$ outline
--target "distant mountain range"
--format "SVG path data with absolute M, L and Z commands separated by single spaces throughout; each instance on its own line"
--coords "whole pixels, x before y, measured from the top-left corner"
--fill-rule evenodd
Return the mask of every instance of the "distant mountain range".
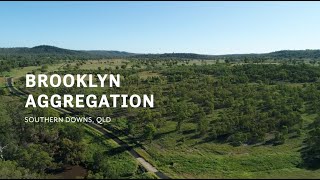
M 83 51 L 85 50 L 72 50 L 60 48 L 53 46 L 43 45 L 30 48 L 23 47 L 19 48 L 0 48 L 0 56 L 24 56 L 28 55 L 33 56 L 45 56 L 64 57 L 68 56 L 76 58 L 78 57 L 85 58 L 97 58 L 120 57 L 125 57 L 148 58 L 177 58 L 200 59 L 208 59 L 220 57 L 240 58 L 249 57 L 253 58 L 254 57 L 282 58 L 301 58 L 320 59 L 320 50 L 285 50 L 268 53 L 258 54 L 240 54 L 218 55 L 206 55 L 190 53 L 175 53 L 153 54 L 139 54 L 120 51 L 93 50 Z
M 189 53 L 174 53 L 154 54 L 148 54 L 134 55 L 137 57 L 161 58 L 179 58 L 198 59 L 202 59 L 223 58 L 267 58 L 298 59 L 304 59 L 302 58 L 309 59 L 320 59 L 320 50 L 280 50 L 282 51 L 277 51 L 269 53 L 254 54 L 236 54 L 216 55 L 208 55 Z
M 91 57 L 115 57 L 130 56 L 134 54 L 132 53 L 117 51 L 113 51 L 95 50 L 91 51 L 73 50 L 65 49 L 47 45 L 39 45 L 41 46 L 37 46 L 30 48 L 23 47 L 19 48 L 0 48 L 0 55 L 6 54 L 9 55 L 27 55 L 25 54 L 34 55 L 52 55 L 56 56 L 61 55 L 65 56 L 67 55 L 72 56 Z

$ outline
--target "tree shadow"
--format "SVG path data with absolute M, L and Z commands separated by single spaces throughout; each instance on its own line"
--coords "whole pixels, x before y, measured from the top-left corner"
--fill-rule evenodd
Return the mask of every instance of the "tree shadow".
M 194 129 L 190 130 L 186 130 L 182 131 L 182 134 L 185 135 L 191 134 L 196 132 L 196 130 Z
M 141 146 L 137 145 L 133 146 L 125 145 L 121 145 L 123 146 L 116 147 L 109 150 L 105 152 L 106 154 L 106 155 L 110 156 L 114 156 L 118 155 L 127 151 L 128 152 L 133 156 L 136 158 L 140 157 L 140 155 L 133 149 Z
M 312 153 L 312 150 L 310 155 L 310 150 L 306 145 L 299 150 L 301 156 L 302 162 L 296 167 L 302 168 L 308 170 L 315 171 L 320 169 L 320 163 L 318 158 L 314 159 L 313 158 L 314 154 L 315 155 L 313 151 Z M 306 140 L 304 140 L 303 142 L 305 145 L 306 141 Z
M 200 141 L 199 141 L 192 146 L 194 146 L 206 143 L 210 143 L 223 144 L 227 143 L 227 137 L 230 135 L 223 135 L 216 137 L 209 133 L 209 134 Z M 198 136 L 199 138 L 199 134 L 197 134 L 192 137 Z
M 171 130 L 173 131 L 170 131 L 162 133 L 156 134 L 153 139 L 156 140 L 157 140 L 169 134 L 176 132 L 176 130 Z

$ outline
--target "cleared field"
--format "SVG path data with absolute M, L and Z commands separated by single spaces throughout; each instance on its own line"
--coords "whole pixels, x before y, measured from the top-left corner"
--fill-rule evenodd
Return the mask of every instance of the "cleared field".
M 86 61 L 85 64 L 81 65 L 80 65 L 79 69 L 95 69 L 95 70 L 99 68 L 103 69 L 108 68 L 115 69 L 118 65 L 119 69 L 121 65 L 125 65 L 125 63 L 130 63 L 129 62 L 129 61 L 121 59 L 112 59 L 108 60 L 96 60 Z M 132 67 L 128 64 L 127 68 L 128 67 Z
M 207 60 L 203 61 L 199 60 L 190 60 L 188 64 L 185 65 L 195 65 L 193 64 L 197 65 L 201 65 L 208 64 L 206 65 L 215 64 L 218 62 L 215 60 Z M 183 63 L 178 63 L 181 64 Z M 221 61 L 222 63 L 222 60 Z
M 28 67 L 24 67 L 12 69 L 11 72 L 8 72 L 4 73 L 4 76 L 10 76 L 16 78 L 22 77 L 26 75 L 25 74 L 33 72 L 31 71 L 36 71 L 36 74 L 40 73 L 40 70 L 41 66 L 30 66 Z M 56 64 L 54 65 L 48 65 L 48 70 L 49 72 L 52 71 L 58 70 L 60 67 L 64 65 L 65 64 Z
M 155 77 L 162 76 L 158 73 L 149 71 L 145 71 L 138 73 L 138 76 L 141 78 L 145 79 L 149 77 Z

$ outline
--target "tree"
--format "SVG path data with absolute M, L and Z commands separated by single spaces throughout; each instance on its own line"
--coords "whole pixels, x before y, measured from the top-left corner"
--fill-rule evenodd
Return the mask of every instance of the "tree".
M 101 163 L 103 159 L 104 155 L 103 157 L 103 152 L 101 151 L 96 151 L 98 152 L 94 152 L 93 157 L 93 169 L 96 170 L 100 169 L 101 167 Z
M 0 88 L 0 96 L 3 95 L 7 95 L 7 93 L 4 88 Z
M 40 70 L 42 72 L 47 72 L 48 70 L 48 65 L 43 65 Z
M 156 130 L 155 125 L 154 127 L 153 123 L 148 123 L 144 130 L 144 138 L 147 140 L 151 142 L 155 134 Z
M 36 172 L 43 173 L 45 170 L 53 165 L 52 160 L 53 162 L 53 159 L 48 153 L 44 151 L 40 145 L 33 144 L 24 149 L 20 149 L 18 157 L 19 164 L 24 167 L 27 167 L 32 170 Z
M 12 124 L 16 133 L 19 138 L 20 145 L 21 144 L 25 142 L 26 142 L 29 137 L 28 135 L 31 135 L 27 132 L 29 129 L 28 124 L 23 121 L 20 120 L 25 118 L 26 112 L 25 112 L 21 110 L 25 108 L 24 107 L 22 103 L 18 101 L 10 101 L 6 107 L 5 108 L 7 113 L 12 121 Z
M 60 149 L 59 152 L 59 156 L 62 160 L 65 163 L 69 163 L 75 165 L 81 163 L 83 159 L 85 147 L 85 144 L 72 141 L 72 140 L 65 138 L 63 138 L 60 143 L 59 145 Z
M 121 65 L 121 69 L 126 69 L 127 65 Z
M 81 142 L 82 139 L 84 135 L 84 129 L 80 126 L 76 124 L 68 124 L 64 126 L 60 129 L 60 137 L 62 138 L 66 138 L 72 141 L 77 143 Z
M 204 109 L 201 109 L 197 116 L 198 123 L 196 124 L 198 124 L 197 131 L 198 131 L 200 136 L 202 136 L 206 134 L 208 130 L 209 126 L 209 122 L 205 117 L 206 114 L 205 113 L 203 110 Z
M 90 170 L 89 169 L 88 174 L 86 178 L 87 179 L 107 179 L 103 176 L 103 172 L 95 173 Z
M 30 172 L 30 170 L 18 166 L 16 162 L 12 161 L 1 161 L 0 159 L 0 178 L 3 179 L 37 179 L 42 177 L 38 174 Z
M 302 157 L 306 165 L 313 168 L 319 168 L 320 166 L 320 127 L 317 127 L 310 131 L 309 134 L 308 138 L 306 140 L 305 145 L 306 145 L 302 152 Z
M 176 110 L 174 110 L 176 114 L 176 118 L 178 122 L 176 128 L 177 131 L 180 131 L 181 129 L 182 122 L 189 116 L 188 107 L 186 103 L 187 102 L 179 102 L 181 103 L 177 103 L 174 108 Z
M 247 140 L 247 135 L 243 133 L 239 132 L 235 134 L 234 134 L 229 137 L 229 141 L 231 145 L 235 146 L 239 146 L 246 142 L 247 142 L 248 138 Z
M 275 135 L 275 137 L 273 141 L 274 145 L 280 145 L 285 143 L 285 138 L 283 134 L 279 132 L 278 131 Z
M 201 118 L 200 120 L 199 118 L 198 127 L 198 131 L 200 136 L 202 136 L 206 134 L 209 128 L 209 121 L 205 118 Z

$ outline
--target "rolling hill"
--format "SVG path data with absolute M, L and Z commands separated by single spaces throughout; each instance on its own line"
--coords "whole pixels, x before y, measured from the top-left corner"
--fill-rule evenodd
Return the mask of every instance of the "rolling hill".
M 73 59 L 98 59 L 102 58 L 123 57 L 146 58 L 173 58 L 196 59 L 200 59 L 207 60 L 205 59 L 224 58 L 246 58 L 244 57 L 253 58 L 264 58 L 293 59 L 304 59 L 302 58 L 311 59 L 320 59 L 320 50 L 284 50 L 267 53 L 255 54 L 237 54 L 215 55 L 208 55 L 192 53 L 174 53 L 152 54 L 139 54 L 122 51 L 93 50 L 73 50 L 65 49 L 53 46 L 46 45 L 42 45 L 29 48 L 25 47 L 9 48 L 0 48 L 0 61 L 2 56 L 6 58 L 20 56 L 24 57 L 28 56 L 37 57 L 50 57 L 54 59 L 64 59 L 67 57 Z
M 114 57 L 120 57 L 134 55 L 131 53 L 129 53 L 121 51 L 106 51 L 102 50 L 96 51 L 89 51 L 73 50 L 65 49 L 53 46 L 45 45 L 39 45 L 41 46 L 37 46 L 30 48 L 23 47 L 13 48 L 0 48 L 0 55 L 9 55 L 7 56 L 14 55 L 36 55 L 57 56 L 69 56 L 82 57 L 93 58 Z

